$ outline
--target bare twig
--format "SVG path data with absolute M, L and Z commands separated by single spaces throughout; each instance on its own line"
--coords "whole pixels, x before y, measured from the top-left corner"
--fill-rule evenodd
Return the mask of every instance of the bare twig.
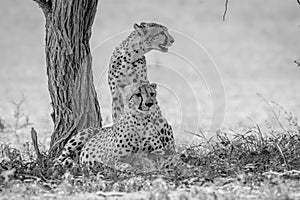
M 225 0 L 225 7 L 223 15 L 223 21 L 225 21 L 226 16 L 228 8 L 228 4 L 229 0 Z M 300 0 L 298 0 L 298 1 L 299 1 Z
M 300 6 L 300 0 L 297 0 L 297 2 Z
M 37 134 L 36 130 L 32 127 L 31 130 L 31 137 L 35 151 L 35 152 L 37 156 L 37 161 L 39 165 L 39 166 L 43 166 L 43 156 L 40 152 L 38 145 Z

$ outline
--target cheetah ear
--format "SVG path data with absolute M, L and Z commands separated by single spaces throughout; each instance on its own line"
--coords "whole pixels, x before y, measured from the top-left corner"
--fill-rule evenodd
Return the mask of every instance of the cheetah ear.
M 149 85 L 155 89 L 157 88 L 157 84 L 156 83 L 152 83 Z
M 137 30 L 137 33 L 141 36 L 145 35 L 146 34 L 146 30 L 144 29 L 145 27 L 145 25 L 142 25 L 144 23 L 141 23 L 141 25 L 136 24 L 136 22 L 133 27 L 135 30 L 136 32 Z
M 140 26 L 142 27 L 146 27 L 146 23 L 145 22 L 141 22 Z
M 143 28 L 141 26 L 136 23 L 135 22 L 133 28 L 136 29 Z

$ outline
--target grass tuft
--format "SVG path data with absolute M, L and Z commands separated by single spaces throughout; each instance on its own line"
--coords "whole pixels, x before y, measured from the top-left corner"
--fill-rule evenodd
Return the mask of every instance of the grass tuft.
M 75 167 L 67 171 L 60 168 L 43 168 L 37 164 L 34 149 L 31 143 L 25 143 L 18 149 L 6 144 L 0 144 L 0 190 L 8 192 L 17 187 L 24 193 L 24 188 L 30 188 L 28 195 L 37 194 L 57 194 L 63 198 L 85 193 L 108 197 L 124 197 L 129 194 L 143 194 L 140 199 L 188 199 L 203 197 L 214 199 L 290 199 L 300 197 L 299 191 L 300 169 L 300 127 L 297 120 L 291 113 L 284 110 L 280 105 L 271 102 L 270 107 L 277 110 L 272 112 L 277 115 L 276 120 L 284 119 L 276 129 L 266 123 L 266 127 L 262 127 L 257 124 L 242 131 L 219 130 L 215 136 L 208 139 L 201 133 L 194 133 L 204 142 L 194 145 L 180 147 L 180 153 L 175 156 L 178 160 L 178 165 L 168 170 L 163 169 L 149 172 L 145 171 L 138 171 L 127 173 L 122 172 L 103 166 L 93 169 Z M 133 199 L 141 196 L 135 195 Z M 278 115 L 279 111 L 282 115 Z

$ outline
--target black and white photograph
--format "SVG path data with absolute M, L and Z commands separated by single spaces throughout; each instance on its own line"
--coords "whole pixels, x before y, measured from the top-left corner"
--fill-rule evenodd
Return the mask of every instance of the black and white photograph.
M 231 200 L 300 200 L 300 85 L 300 0 L 77 0 L 0 0 L 0 199 L 7 200 L 55 200 L 92 200 L 96 199 L 155 200 L 187 200 L 198 199 Z

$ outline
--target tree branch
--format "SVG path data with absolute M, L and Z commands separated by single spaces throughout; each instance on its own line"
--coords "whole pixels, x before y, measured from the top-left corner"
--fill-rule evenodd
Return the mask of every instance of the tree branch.
M 32 0 L 37 3 L 42 10 L 45 15 L 46 16 L 51 10 L 51 0 Z
M 297 0 L 297 2 L 300 6 L 300 0 Z
M 229 0 L 225 0 L 225 7 L 223 15 L 223 21 L 225 21 L 225 19 L 227 12 L 228 8 L 228 4 Z M 300 1 L 300 0 L 298 0 L 296 1 Z

